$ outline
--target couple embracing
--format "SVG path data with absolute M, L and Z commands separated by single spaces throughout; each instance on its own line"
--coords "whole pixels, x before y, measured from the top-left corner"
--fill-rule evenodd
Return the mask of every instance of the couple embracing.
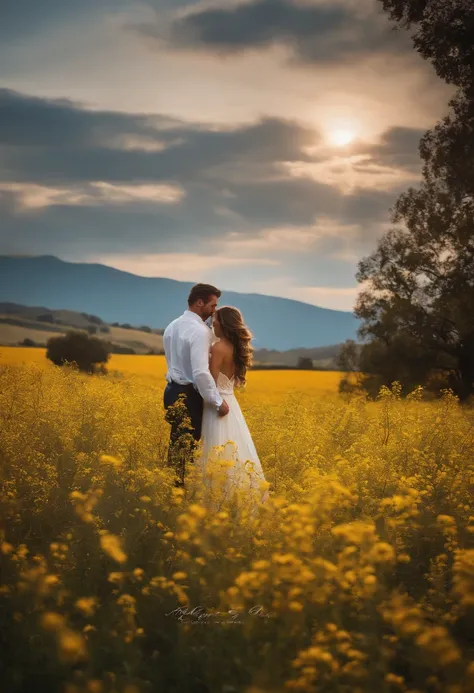
M 268 485 L 246 422 L 233 389 L 245 385 L 247 371 L 252 359 L 251 335 L 239 310 L 229 306 L 217 307 L 221 292 L 216 287 L 206 284 L 198 284 L 192 288 L 188 298 L 188 309 L 165 329 L 163 339 L 167 368 L 164 402 L 167 419 L 171 425 L 170 455 L 177 474 L 176 486 L 184 486 L 185 463 L 192 458 L 180 442 L 183 433 L 191 434 L 194 443 L 193 448 L 198 451 L 196 460 L 204 475 L 212 462 L 224 461 L 225 477 L 222 489 L 228 499 L 236 491 L 253 492 L 253 498 L 263 503 L 269 499 Z M 177 400 L 182 400 L 187 421 L 183 427 L 183 418 L 175 414 Z

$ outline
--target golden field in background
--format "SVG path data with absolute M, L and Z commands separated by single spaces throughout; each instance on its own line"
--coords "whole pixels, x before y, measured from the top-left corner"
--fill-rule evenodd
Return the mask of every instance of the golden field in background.
M 10 693 L 24 693 L 36 689 L 74 693 L 288 693 L 471 693 L 474 688 L 473 642 L 474 638 L 474 415 L 447 392 L 438 402 L 422 402 L 420 389 L 402 401 L 398 387 L 383 390 L 377 402 L 337 395 L 339 374 L 301 371 L 251 371 L 247 388 L 238 395 L 270 486 L 271 498 L 254 519 L 246 514 L 244 497 L 210 513 L 197 487 L 173 488 L 173 471 L 166 467 L 168 432 L 162 409 L 165 364 L 162 356 L 111 356 L 108 375 L 91 377 L 47 363 L 42 349 L 0 349 L 0 627 L 4 668 L 1 681 Z
M 270 393 L 274 395 L 282 395 L 291 391 L 303 391 L 308 394 L 317 394 L 333 392 L 337 392 L 341 375 L 338 371 L 264 370 L 257 370 L 249 373 L 247 390 L 261 396 Z M 107 363 L 107 369 L 111 372 L 117 372 L 137 376 L 142 376 L 161 384 L 165 384 L 166 361 L 164 356 L 156 355 L 132 355 L 112 354 Z M 46 350 L 41 348 L 19 347 L 0 347 L 0 363 L 10 364 L 33 363 L 41 364 L 49 368 L 53 366 L 46 358 Z

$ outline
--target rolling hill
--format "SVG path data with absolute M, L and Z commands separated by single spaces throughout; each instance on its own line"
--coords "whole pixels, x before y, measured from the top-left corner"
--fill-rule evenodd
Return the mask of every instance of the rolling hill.
M 33 307 L 0 302 L 0 346 L 40 346 L 45 347 L 50 337 L 61 335 L 70 329 L 90 331 L 91 327 L 95 336 L 111 343 L 116 352 L 123 353 L 123 349 L 132 350 L 137 354 L 163 353 L 162 330 L 143 326 L 139 327 L 128 325 L 109 325 L 97 316 L 66 310 L 51 310 L 45 307 Z M 326 347 L 305 348 L 282 351 L 262 349 L 254 352 L 254 368 L 278 367 L 295 368 L 301 357 L 312 360 L 314 368 L 324 370 L 337 370 L 336 361 L 341 345 L 334 345 Z
M 95 336 L 111 344 L 113 353 L 127 353 L 148 354 L 152 352 L 157 354 L 162 353 L 163 349 L 161 330 L 152 330 L 147 326 L 142 326 L 147 330 L 114 325 L 108 325 L 100 318 L 94 315 L 67 310 L 51 310 L 45 307 L 25 306 L 13 303 L 0 302 L 0 345 L 13 346 L 20 345 L 26 340 L 37 346 L 46 346 L 47 341 L 52 337 L 64 334 L 70 329 L 90 331 L 92 329 Z
M 109 324 L 115 322 L 163 328 L 186 308 L 186 298 L 193 283 L 161 278 L 142 277 L 99 264 L 66 262 L 54 256 L 0 256 L 0 301 L 32 306 L 45 305 L 57 310 L 66 310 L 98 315 Z M 224 291 L 220 303 L 234 305 L 240 309 L 254 334 L 254 348 L 261 349 L 288 350 L 298 348 L 310 348 L 334 345 L 356 336 L 358 321 L 352 313 L 326 309 L 302 302 L 258 294 L 248 294 Z

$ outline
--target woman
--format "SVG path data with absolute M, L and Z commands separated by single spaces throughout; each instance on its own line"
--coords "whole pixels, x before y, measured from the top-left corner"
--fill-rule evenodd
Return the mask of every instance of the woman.
M 269 497 L 268 487 L 257 452 L 241 409 L 234 393 L 234 387 L 242 387 L 246 382 L 246 372 L 252 361 L 251 333 L 245 324 L 242 315 L 236 307 L 223 306 L 214 313 L 213 327 L 216 340 L 211 349 L 210 360 L 210 371 L 216 382 L 219 391 L 229 406 L 229 414 L 220 418 L 214 408 L 205 406 L 202 425 L 202 450 L 198 465 L 207 477 L 207 489 L 214 489 L 216 507 L 220 507 L 223 501 L 239 496 L 244 503 L 250 501 L 254 511 L 259 502 L 265 503 Z

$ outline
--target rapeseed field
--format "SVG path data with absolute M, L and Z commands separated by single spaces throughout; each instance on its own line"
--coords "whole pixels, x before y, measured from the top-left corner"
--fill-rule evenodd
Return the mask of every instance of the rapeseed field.
M 0 634 L 2 655 L 2 690 L 13 693 L 39 691 L 74 693 L 234 693 L 306 693 L 471 693 L 474 689 L 474 427 L 474 413 L 447 391 L 439 401 L 423 402 L 420 388 L 403 400 L 398 386 L 382 390 L 377 401 L 337 395 L 338 373 L 251 372 L 246 390 L 238 394 L 270 486 L 270 501 L 254 516 L 236 501 L 212 513 L 201 499 L 198 486 L 175 489 L 172 470 L 166 466 L 168 427 L 163 418 L 164 359 L 154 356 L 112 356 L 109 375 L 88 376 L 47 363 L 42 349 L 0 349 Z

